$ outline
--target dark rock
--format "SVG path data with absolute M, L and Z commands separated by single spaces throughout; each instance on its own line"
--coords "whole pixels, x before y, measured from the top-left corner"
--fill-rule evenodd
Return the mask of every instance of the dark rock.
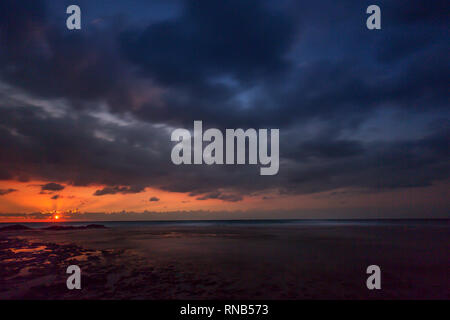
M 71 230 L 90 229 L 103 229 L 107 228 L 103 225 L 93 224 L 88 224 L 90 225 L 82 226 L 62 226 L 56 225 L 48 227 L 42 228 L 44 230 L 51 230 L 55 231 L 64 230 Z
M 23 225 L 17 224 L 13 224 L 15 225 L 11 225 L 3 227 L 0 228 L 0 231 L 8 231 L 23 230 L 27 230 L 32 229 L 28 227 Z

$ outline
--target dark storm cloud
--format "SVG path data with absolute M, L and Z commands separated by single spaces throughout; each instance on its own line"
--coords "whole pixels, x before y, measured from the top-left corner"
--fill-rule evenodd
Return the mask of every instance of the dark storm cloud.
M 115 48 L 115 38 L 110 36 L 119 32 L 115 29 L 118 24 L 114 17 L 109 25 L 98 29 L 93 26 L 85 32 L 71 32 L 66 29 L 63 19 L 56 19 L 48 12 L 53 3 L 37 0 L 16 2 L 7 0 L 0 3 L 0 42 L 5 50 L 0 51 L 0 71 L 2 78 L 9 83 L 23 88 L 28 92 L 47 98 L 66 98 L 76 108 L 89 106 L 88 102 L 108 102 L 111 108 L 123 104 L 129 107 L 133 107 L 133 97 L 136 84 L 126 65 L 120 60 L 118 52 Z M 65 9 L 57 14 L 65 16 Z
M 446 106 L 447 94 L 446 82 L 449 69 L 445 29 L 436 25 L 440 4 L 419 14 L 420 1 L 412 1 L 406 10 L 403 5 L 383 3 L 386 13 L 386 28 L 378 34 L 359 27 L 364 6 L 358 5 L 358 10 L 343 9 L 333 2 L 325 1 L 314 4 L 298 4 L 289 11 L 289 1 L 278 8 L 269 2 L 237 1 L 229 2 L 185 1 L 179 16 L 144 27 L 115 27 L 114 17 L 100 30 L 91 26 L 82 32 L 70 32 L 56 25 L 41 2 L 25 2 L 19 6 L 15 2 L 5 1 L 3 12 L 16 12 L 18 23 L 7 15 L 3 20 L 4 40 L 7 49 L 3 55 L 3 75 L 6 80 L 39 95 L 68 98 L 74 106 L 93 107 L 87 101 L 106 101 L 113 111 L 133 111 L 139 117 L 152 122 L 167 122 L 185 125 L 198 118 L 216 126 L 287 126 L 306 119 L 319 117 L 348 125 L 348 118 L 356 124 L 367 118 L 373 110 L 382 105 L 390 105 L 420 111 L 425 107 L 442 109 Z M 302 39 L 308 36 L 304 28 L 308 25 L 331 37 L 322 41 L 329 41 L 318 54 L 316 59 L 301 51 L 293 57 L 290 49 L 303 44 Z M 323 8 L 329 8 L 327 15 L 335 17 L 335 27 L 322 20 Z M 141 97 L 152 90 L 157 93 L 147 101 Z M 147 84 L 141 85 L 142 77 L 147 77 Z M 384 62 L 384 67 L 377 64 L 379 58 Z M 130 63 L 137 67 L 137 72 L 133 72 Z M 29 6 L 33 6 L 34 14 L 30 14 Z
M 176 13 L 164 15 L 170 18 L 132 23 L 111 14 L 103 19 L 100 27 L 85 19 L 81 31 L 67 31 L 62 18 L 55 19 L 53 1 L 7 1 L 0 2 L 0 84 L 9 84 L 0 88 L 0 147 L 7 152 L 0 152 L 0 179 L 41 179 L 79 186 L 105 184 L 94 195 L 138 193 L 150 186 L 170 191 L 187 193 L 199 200 L 214 199 L 237 201 L 265 190 L 278 190 L 283 193 L 309 193 L 348 187 L 372 190 L 427 186 L 436 181 L 448 179 L 448 85 L 449 65 L 448 24 L 441 0 L 425 5 L 420 1 L 398 2 L 382 2 L 382 30 L 372 32 L 365 28 L 365 3 L 326 1 L 303 2 L 293 1 L 181 1 Z M 192 128 L 192 120 L 203 120 L 205 126 L 223 128 L 281 128 L 281 162 L 279 175 L 271 177 L 260 177 L 256 166 L 206 166 L 176 167 L 170 161 L 170 137 L 168 125 Z M 88 16 L 103 10 L 104 2 L 84 2 L 82 8 Z M 386 110 L 401 114 L 393 124 L 385 125 L 390 119 Z M 396 130 L 401 131 L 401 138 L 389 135 Z M 444 122 L 443 126 L 433 127 L 436 120 Z M 138 16 L 146 15 L 143 7 Z
M 139 72 L 153 79 L 166 89 L 163 98 L 164 108 L 155 108 L 151 102 L 135 112 L 139 117 L 153 121 L 161 121 L 186 125 L 196 119 L 201 118 L 216 126 L 249 123 L 252 111 L 246 112 L 241 109 L 243 103 L 238 100 L 240 95 L 255 85 L 283 76 L 292 66 L 291 62 L 285 57 L 293 43 L 298 30 L 298 23 L 289 11 L 273 10 L 263 1 L 229 1 L 225 2 L 205 1 L 185 1 L 182 13 L 178 18 L 151 25 L 144 29 L 132 29 L 121 34 L 121 50 L 128 59 L 138 67 Z
M 240 6 L 226 3 L 220 5 L 202 2 L 199 8 L 189 3 L 181 16 L 177 19 L 150 26 L 143 30 L 133 30 L 122 35 L 122 50 L 129 59 L 137 65 L 144 74 L 151 77 L 167 89 L 163 97 L 165 108 L 154 108 L 151 103 L 136 111 L 137 116 L 150 121 L 166 121 L 186 125 L 197 119 L 202 119 L 214 126 L 222 127 L 289 126 L 314 118 L 321 118 L 342 126 L 357 125 L 366 120 L 376 109 L 386 106 L 406 109 L 412 112 L 445 111 L 447 106 L 447 81 L 450 70 L 447 55 L 449 48 L 444 28 L 427 19 L 419 20 L 421 24 L 400 22 L 409 13 L 404 13 L 401 6 L 386 4 L 386 10 L 392 17 L 386 29 L 377 34 L 360 27 L 365 7 L 361 6 L 359 10 L 334 10 L 336 5 L 326 1 L 315 7 L 298 9 L 310 14 L 292 16 L 281 10 L 269 13 L 262 4 L 253 11 L 243 2 L 243 8 L 236 19 L 225 16 Z M 304 28 L 308 24 L 329 37 L 324 39 L 323 50 L 314 57 L 302 52 L 303 38 L 307 38 Z M 264 28 L 251 28 L 245 32 L 236 32 L 236 25 L 243 21 L 264 21 Z M 330 7 L 329 16 L 337 15 L 335 27 L 326 23 L 316 15 L 323 15 L 323 7 Z M 195 12 L 206 9 L 213 18 L 207 19 Z M 298 55 L 293 57 L 290 51 L 295 44 L 300 47 Z M 265 27 L 274 28 L 265 39 Z M 256 44 L 251 40 L 262 38 L 268 41 Z M 241 52 L 248 45 L 253 46 L 252 50 Z M 234 38 L 230 44 L 226 43 L 232 34 Z M 350 25 L 339 21 L 355 22 Z M 222 22 L 222 17 L 227 17 L 227 22 Z M 210 30 L 215 32 L 212 40 Z
M 428 22 L 432 24 L 444 24 L 448 23 L 448 3 L 444 0 L 436 0 L 426 4 L 422 1 L 409 1 L 407 5 L 400 2 L 394 4 L 393 10 L 387 11 L 387 17 L 391 18 L 401 24 L 406 23 L 419 24 L 424 22 Z M 383 1 L 382 4 L 386 4 L 390 1 Z
M 167 84 L 188 85 L 220 75 L 231 75 L 241 79 L 250 79 L 279 72 L 288 66 L 283 56 L 291 44 L 295 33 L 294 20 L 285 12 L 271 10 L 261 1 L 249 1 L 235 0 L 223 2 L 219 1 L 185 1 L 185 8 L 182 15 L 174 20 L 151 25 L 141 32 L 128 32 L 123 35 L 122 46 L 124 51 L 132 61 L 142 66 L 144 72 Z
M 123 194 L 130 194 L 143 192 L 145 189 L 145 187 L 138 186 L 134 186 L 126 187 L 114 186 L 116 187 L 106 187 L 102 189 L 98 190 L 95 191 L 93 195 L 96 196 L 101 196 L 105 195 L 118 194 L 118 193 Z
M 57 183 L 48 183 L 46 184 L 41 186 L 41 191 L 59 191 L 64 189 L 66 187 L 62 185 Z
M 211 192 L 204 195 L 195 199 L 199 200 L 218 199 L 225 201 L 232 202 L 237 202 L 243 200 L 243 199 L 242 195 L 236 194 L 225 194 L 221 192 L 217 191 L 213 192 Z
M 151 202 L 156 202 L 160 200 L 158 197 L 152 197 L 148 200 Z
M 10 188 L 8 189 L 0 189 L 0 196 L 9 194 L 10 193 L 17 191 L 16 189 Z
M 344 187 L 357 187 L 376 190 L 430 185 L 433 181 L 444 180 L 448 177 L 448 130 L 442 129 L 422 139 L 390 142 L 359 142 L 348 140 L 338 140 L 325 136 L 320 139 L 300 141 L 296 144 L 282 146 L 282 164 L 280 174 L 269 179 L 258 174 L 258 168 L 254 166 L 196 166 L 188 168 L 170 163 L 170 136 L 152 127 L 136 125 L 124 128 L 118 125 L 102 123 L 96 119 L 87 116 L 60 118 L 45 117 L 45 111 L 38 112 L 38 108 L 17 107 L 13 109 L 2 108 L 2 113 L 5 117 L 0 120 L 0 140 L 3 146 L 9 146 L 10 152 L 0 155 L 0 163 L 10 176 L 27 175 L 30 179 L 44 177 L 74 185 L 104 184 L 109 185 L 96 191 L 94 195 L 139 193 L 147 186 L 156 187 L 169 191 L 185 192 L 200 200 L 215 199 L 234 202 L 242 200 L 244 195 L 252 195 L 267 189 L 277 189 L 284 193 L 307 193 L 323 191 Z M 64 186 L 50 182 L 42 189 L 55 191 Z M 96 134 L 97 130 L 112 135 L 110 140 Z M 281 141 L 292 143 L 297 140 L 287 137 Z
M 425 186 L 448 176 L 448 130 L 442 129 L 422 139 L 391 142 L 361 142 L 333 139 L 329 137 L 303 142 L 282 148 L 282 159 L 290 159 L 279 174 L 271 179 L 259 176 L 256 166 L 216 166 L 206 167 L 200 166 L 188 168 L 173 165 L 169 160 L 170 150 L 169 135 L 150 127 L 122 128 L 116 125 L 105 125 L 87 116 L 81 121 L 77 119 L 56 119 L 37 117 L 36 108 L 21 110 L 16 107 L 10 115 L 3 108 L 2 113 L 10 116 L 0 122 L 4 128 L 9 123 L 14 123 L 15 135 L 5 129 L 1 139 L 10 143 L 11 154 L 0 157 L 3 167 L 10 170 L 9 175 L 28 174 L 35 178 L 44 175 L 53 179 L 77 185 L 100 183 L 111 185 L 96 191 L 94 195 L 138 193 L 144 190 L 145 186 L 159 187 L 168 191 L 187 192 L 200 199 L 220 199 L 226 201 L 240 201 L 243 194 L 250 194 L 268 188 L 276 188 L 304 193 L 329 190 L 337 187 L 390 188 L 410 186 Z M 114 140 L 107 140 L 94 134 L 98 131 L 114 133 Z M 47 140 L 51 136 L 52 143 L 47 150 L 39 147 L 40 152 L 34 151 L 33 146 L 43 146 Z M 290 137 L 281 141 L 295 142 Z M 225 192 L 211 191 L 225 188 Z M 64 126 L 65 135 L 59 134 Z M 47 186 L 45 190 L 57 188 Z M 11 155 L 16 161 L 11 161 Z
M 364 148 L 361 142 L 356 141 L 340 140 L 334 141 L 328 138 L 321 141 L 316 141 L 312 140 L 301 143 L 297 146 L 292 148 L 286 152 L 286 156 L 295 159 L 301 159 L 304 161 L 319 159 L 335 159 L 360 155 L 364 154 Z
M 71 114 L 63 117 L 55 117 L 37 107 L 26 106 L 22 107 L 1 107 L 2 117 L 0 121 L 0 144 L 10 152 L 0 154 L 0 162 L 4 170 L 12 177 L 27 176 L 31 179 L 45 176 L 52 180 L 61 181 L 80 186 L 98 183 L 105 184 L 113 187 L 112 191 L 126 191 L 114 187 L 118 185 L 127 186 L 148 184 L 152 177 L 156 182 L 169 171 L 168 164 L 170 153 L 169 136 L 147 124 L 140 124 L 125 126 L 103 122 L 103 120 L 81 113 L 76 116 Z M 58 191 L 62 186 L 53 183 L 43 186 L 43 190 Z M 130 191 L 139 190 L 133 186 Z
M 304 193 L 330 190 L 341 186 L 362 188 L 368 190 L 384 190 L 409 187 L 423 187 L 431 185 L 433 181 L 446 180 L 449 175 L 448 139 L 449 133 L 447 129 L 435 133 L 418 140 L 405 141 L 368 143 L 364 153 L 359 153 L 340 155 L 340 158 L 318 157 L 302 166 L 297 166 L 290 174 L 289 180 L 286 184 L 285 192 L 299 192 Z M 297 161 L 302 161 L 300 157 Z

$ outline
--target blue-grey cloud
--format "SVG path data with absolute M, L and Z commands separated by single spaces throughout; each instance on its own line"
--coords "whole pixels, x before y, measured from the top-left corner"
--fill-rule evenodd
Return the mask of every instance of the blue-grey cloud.
M 41 0 L 19 2 L 6 0 L 0 3 L 0 123 L 0 146 L 5 152 L 0 153 L 0 179 L 30 180 L 37 179 L 75 185 L 104 184 L 105 188 L 97 190 L 94 195 L 138 193 L 148 187 L 190 194 L 198 199 L 220 199 L 226 201 L 238 201 L 264 190 L 278 190 L 283 193 L 310 193 L 341 188 L 362 188 L 373 191 L 426 186 L 449 178 L 448 85 L 449 69 L 446 2 L 435 1 L 424 6 L 423 1 L 409 1 L 407 6 L 401 3 L 382 1 L 382 30 L 370 31 L 365 28 L 365 8 L 369 3 L 320 0 L 312 2 L 284 1 L 175 1 L 170 4 L 140 3 L 136 17 L 130 17 L 132 10 L 121 10 L 126 2 L 105 6 L 106 2 L 82 2 L 82 9 L 86 14 L 82 31 L 67 31 L 57 4 Z M 205 126 L 222 128 L 275 127 L 281 130 L 281 166 L 279 174 L 270 178 L 258 176 L 256 168 L 235 166 L 179 168 L 170 163 L 171 143 L 168 128 L 181 126 L 191 128 L 193 120 L 203 120 Z M 41 191 L 60 191 L 50 184 Z M 146 5 L 154 9 L 146 16 Z M 100 17 L 101 24 L 90 23 Z

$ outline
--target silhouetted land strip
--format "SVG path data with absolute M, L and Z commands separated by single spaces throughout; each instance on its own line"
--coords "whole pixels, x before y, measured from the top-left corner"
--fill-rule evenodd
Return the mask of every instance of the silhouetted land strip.
M 88 224 L 90 225 L 82 226 L 67 226 L 57 225 L 46 227 L 40 228 L 38 229 L 45 230 L 59 231 L 66 230 L 73 230 L 94 229 L 103 229 L 107 228 L 103 225 L 95 224 Z M 2 227 L 1 226 L 0 231 L 12 231 L 29 230 L 34 229 L 20 224 L 16 224 L 8 226 Z

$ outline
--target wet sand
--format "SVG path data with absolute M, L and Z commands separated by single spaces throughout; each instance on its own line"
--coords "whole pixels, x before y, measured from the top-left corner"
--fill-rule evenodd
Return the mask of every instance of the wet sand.
M 4 231 L 0 233 L 0 299 L 433 299 L 449 299 L 449 260 L 450 226 L 444 224 L 440 226 L 417 225 L 411 226 L 300 226 L 296 225 L 264 226 L 171 226 L 121 227 L 90 230 L 28 230 Z M 382 275 L 382 290 L 367 290 L 366 285 L 366 267 L 372 264 L 380 265 Z M 66 267 L 72 264 L 79 265 L 82 271 L 81 290 L 67 290 L 66 285 Z

